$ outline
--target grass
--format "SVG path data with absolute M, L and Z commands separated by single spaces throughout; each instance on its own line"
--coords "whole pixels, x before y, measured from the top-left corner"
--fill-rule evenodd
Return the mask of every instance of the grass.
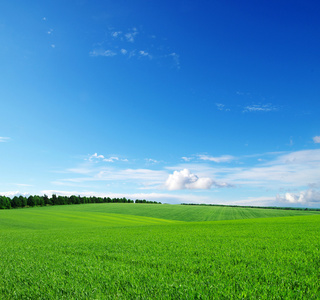
M 219 207 L 188 207 L 165 205 L 119 204 L 90 204 L 84 205 L 63 206 L 0 211 L 0 299 L 7 299 L 271 299 L 320 299 L 320 238 L 320 215 L 307 213 L 300 216 L 301 211 L 278 211 L 282 217 L 271 218 L 267 209 L 264 215 L 259 214 L 260 210 L 252 212 L 248 209 L 240 210 L 233 208 L 226 210 Z M 229 219 L 237 218 L 240 220 L 208 221 L 203 223 L 203 219 L 211 219 L 227 218 L 229 212 Z M 297 216 L 289 216 L 294 212 Z
M 116 214 L 113 218 L 119 218 L 120 225 L 124 215 L 128 216 L 135 216 L 153 218 L 164 221 L 165 220 L 192 222 L 242 219 L 293 216 L 320 214 L 320 211 L 289 210 L 265 209 L 236 207 L 218 206 L 198 206 L 176 205 L 129 204 L 123 203 L 109 203 L 107 204 L 90 204 L 40 207 L 6 210 L 0 211 L 1 216 L 0 225 L 7 221 L 10 227 L 15 226 L 25 226 L 29 223 L 31 227 L 44 226 L 51 229 L 55 224 L 59 226 L 65 222 L 72 226 L 78 221 L 82 223 L 85 219 L 90 220 L 97 225 L 106 222 L 111 226 L 113 222 L 107 214 Z M 139 217 L 132 220 L 138 221 Z M 13 222 L 9 221 L 12 217 Z M 21 213 L 22 209 L 25 212 Z

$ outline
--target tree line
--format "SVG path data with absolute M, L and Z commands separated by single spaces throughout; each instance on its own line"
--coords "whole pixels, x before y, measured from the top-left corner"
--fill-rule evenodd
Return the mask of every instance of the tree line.
M 27 197 L 21 195 L 19 196 L 14 196 L 12 199 L 8 197 L 4 196 L 0 196 L 0 209 L 20 208 L 27 207 L 41 206 L 62 205 L 80 204 L 91 203 L 136 203 L 157 204 L 161 204 L 161 202 L 142 200 L 135 200 L 128 199 L 124 197 L 123 198 L 97 197 L 93 196 L 89 197 L 75 196 L 76 195 L 68 196 L 57 196 L 54 193 L 50 199 L 47 195 L 40 196 L 36 195 L 31 195 Z
M 296 210 L 315 211 L 320 211 L 320 209 L 318 208 L 313 208 L 295 207 L 287 207 L 269 206 L 250 206 L 232 205 L 213 204 L 194 203 L 181 203 L 181 205 L 186 205 L 205 206 L 217 206 L 222 207 L 249 208 L 269 209 L 288 210 Z

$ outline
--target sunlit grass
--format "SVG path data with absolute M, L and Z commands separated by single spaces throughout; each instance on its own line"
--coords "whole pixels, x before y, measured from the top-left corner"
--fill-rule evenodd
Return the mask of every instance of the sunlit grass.
M 320 215 L 199 222 L 174 221 L 152 217 L 116 213 L 119 208 L 127 205 L 94 205 L 64 206 L 0 211 L 0 299 L 7 299 L 187 299 L 243 299 L 319 299 L 320 295 L 319 283 L 320 267 Z M 141 209 L 141 214 L 152 214 L 146 206 L 133 205 L 132 209 Z M 170 218 L 182 216 L 179 210 L 171 212 Z M 197 210 L 191 218 L 201 215 Z M 229 210 L 235 216 L 238 212 Z M 165 210 L 175 207 L 168 205 Z

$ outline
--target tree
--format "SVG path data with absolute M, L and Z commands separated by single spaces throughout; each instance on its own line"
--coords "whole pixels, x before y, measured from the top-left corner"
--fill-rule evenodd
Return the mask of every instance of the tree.
M 35 206 L 36 202 L 35 204 L 35 200 L 33 196 L 31 195 L 30 195 L 27 200 L 27 205 L 31 207 Z
M 9 198 L 5 196 L 0 196 L 0 209 L 7 209 L 11 208 L 11 205 L 10 198 Z
M 27 198 L 21 195 L 19 197 L 21 203 L 21 207 L 23 207 L 27 206 Z

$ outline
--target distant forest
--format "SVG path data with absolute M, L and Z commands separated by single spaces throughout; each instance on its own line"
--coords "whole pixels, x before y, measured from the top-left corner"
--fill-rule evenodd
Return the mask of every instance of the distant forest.
M 20 208 L 27 207 L 41 206 L 64 205 L 78 204 L 93 203 L 136 203 L 157 204 L 161 204 L 161 202 L 142 200 L 135 200 L 126 199 L 125 197 L 121 198 L 99 197 L 91 196 L 93 197 L 85 197 L 77 196 L 73 195 L 69 197 L 67 196 L 57 196 L 54 193 L 50 199 L 47 195 L 40 196 L 36 195 L 27 197 L 21 196 L 14 196 L 12 199 L 8 197 L 4 196 L 0 196 L 0 209 Z
M 233 207 L 250 208 L 267 209 L 271 209 L 290 210 L 297 210 L 314 211 L 320 211 L 320 209 L 318 208 L 312 208 L 294 207 L 287 207 L 269 206 L 250 206 L 232 205 L 213 204 L 209 204 L 187 203 L 181 203 L 181 205 L 186 205 L 205 206 L 216 206 L 229 207 Z

